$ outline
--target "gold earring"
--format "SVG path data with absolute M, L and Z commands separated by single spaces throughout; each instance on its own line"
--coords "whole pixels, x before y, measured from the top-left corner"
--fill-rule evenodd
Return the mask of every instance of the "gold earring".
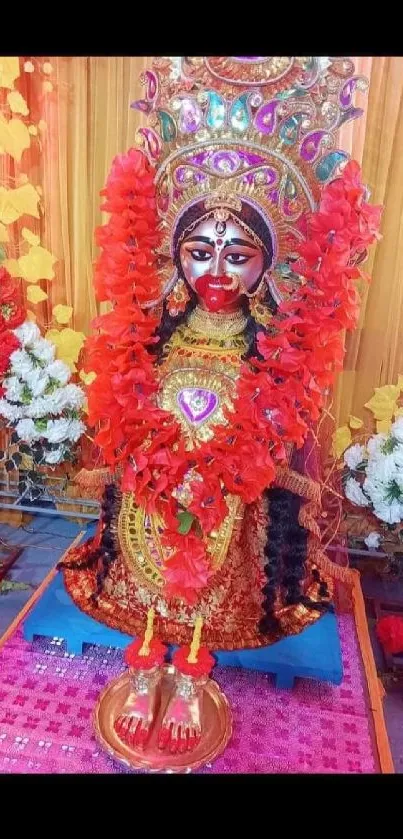
M 172 290 L 168 295 L 166 299 L 167 305 L 167 309 L 171 317 L 177 317 L 186 310 L 186 306 L 190 299 L 190 296 L 185 281 L 180 277 L 175 284 Z
M 266 294 L 269 272 L 266 272 L 263 276 L 256 291 L 252 294 L 247 294 L 249 301 L 249 310 L 252 317 L 257 323 L 266 328 L 269 324 L 272 317 L 272 313 L 267 305 L 265 304 L 264 299 Z

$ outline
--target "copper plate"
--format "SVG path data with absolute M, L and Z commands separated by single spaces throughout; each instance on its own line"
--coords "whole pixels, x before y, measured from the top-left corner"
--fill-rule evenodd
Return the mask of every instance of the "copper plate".
M 189 772 L 215 760 L 225 749 L 232 735 L 232 716 L 228 701 L 215 681 L 209 680 L 203 689 L 202 712 L 202 725 L 203 735 L 201 741 L 193 751 L 183 754 L 172 754 L 159 750 L 157 744 L 158 733 L 172 688 L 173 668 L 169 665 L 164 668 L 165 672 L 161 685 L 161 700 L 155 724 L 148 743 L 145 749 L 131 747 L 120 740 L 114 729 L 114 723 L 121 711 L 129 693 L 130 685 L 130 676 L 128 670 L 108 684 L 99 697 L 94 714 L 95 733 L 102 746 L 112 758 L 130 768 L 147 770 L 151 772 L 182 773 Z

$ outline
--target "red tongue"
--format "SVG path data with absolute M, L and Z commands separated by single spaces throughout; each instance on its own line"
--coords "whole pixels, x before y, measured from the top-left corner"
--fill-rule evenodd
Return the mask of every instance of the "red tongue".
M 228 277 L 216 277 L 206 274 L 198 279 L 195 284 L 196 291 L 204 303 L 207 309 L 212 312 L 216 312 L 232 303 L 238 297 L 238 290 L 229 289 L 224 286 L 231 282 Z M 221 286 L 218 288 L 212 288 L 211 285 Z

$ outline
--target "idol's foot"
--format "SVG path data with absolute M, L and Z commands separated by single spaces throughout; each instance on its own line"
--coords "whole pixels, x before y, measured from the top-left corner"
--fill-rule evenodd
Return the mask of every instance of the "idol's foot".
M 144 747 L 148 741 L 158 708 L 160 696 L 160 682 L 163 670 L 157 666 L 149 670 L 140 670 L 132 671 L 131 681 L 132 687 L 121 713 L 115 722 L 114 727 L 120 739 L 128 745 L 134 747 Z
M 182 753 L 193 750 L 200 741 L 202 732 L 201 723 L 201 711 L 202 689 L 207 680 L 207 676 L 196 678 L 177 672 L 174 687 L 162 723 L 159 735 L 158 744 L 160 749 L 174 753 Z

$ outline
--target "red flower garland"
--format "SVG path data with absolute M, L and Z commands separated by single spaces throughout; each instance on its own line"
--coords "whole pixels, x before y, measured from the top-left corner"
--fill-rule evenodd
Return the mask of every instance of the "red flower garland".
M 104 192 L 107 200 L 102 209 L 112 214 L 108 223 L 98 231 L 98 242 L 103 249 L 94 275 L 98 296 L 113 302 L 113 311 L 96 319 L 93 325 L 103 332 L 89 340 L 87 369 L 98 373 L 89 390 L 89 420 L 100 428 L 94 441 L 103 449 L 107 464 L 126 463 L 122 489 L 133 492 L 137 503 L 164 515 L 167 526 L 163 539 L 175 550 L 168 564 L 166 593 L 193 601 L 211 574 L 205 540 L 206 534 L 221 524 L 226 514 L 225 493 L 237 494 L 246 504 L 255 501 L 274 480 L 276 462 L 284 461 L 286 442 L 301 447 L 308 432 L 308 423 L 318 418 L 326 392 L 343 363 L 343 332 L 357 323 L 359 300 L 354 281 L 363 274 L 355 264 L 377 236 L 381 208 L 367 205 L 358 164 L 350 161 L 340 177 L 324 188 L 318 212 L 305 219 L 306 239 L 298 248 L 299 259 L 294 268 L 303 280 L 291 302 L 283 303 L 271 321 L 268 335 L 259 335 L 259 349 L 264 361 L 253 359 L 241 369 L 233 412 L 227 411 L 228 425 L 216 427 L 214 439 L 189 453 L 185 448 L 179 424 L 171 414 L 156 407 L 154 399 L 159 385 L 148 349 L 158 321 L 141 304 L 158 296 L 159 288 L 155 249 L 159 242 L 157 210 L 153 182 L 154 170 L 142 152 L 135 149 L 115 159 Z M 195 526 L 188 535 L 179 534 L 177 516 L 181 506 L 172 494 L 192 467 L 204 480 L 195 489 L 191 510 L 195 516 Z

